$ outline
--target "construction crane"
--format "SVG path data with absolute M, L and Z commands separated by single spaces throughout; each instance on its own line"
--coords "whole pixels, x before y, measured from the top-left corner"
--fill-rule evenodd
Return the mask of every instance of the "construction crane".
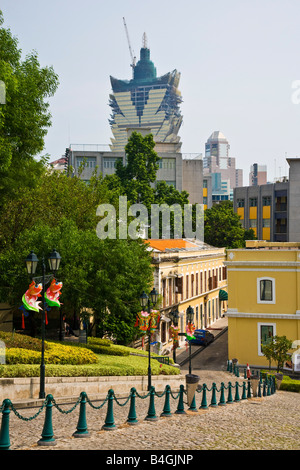
M 126 33 L 129 49 L 132 63 L 130 64 L 133 69 L 134 69 L 136 62 L 136 57 L 135 57 L 131 47 L 128 31 L 127 27 L 124 16 L 123 19 L 123 20 Z

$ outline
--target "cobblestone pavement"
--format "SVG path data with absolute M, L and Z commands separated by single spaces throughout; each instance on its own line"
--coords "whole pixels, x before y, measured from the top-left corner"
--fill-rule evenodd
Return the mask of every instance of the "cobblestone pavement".
M 149 398 L 136 398 L 136 413 L 139 425 L 130 425 L 126 423 L 129 410 L 129 403 L 125 406 L 121 406 L 114 402 L 114 420 L 117 428 L 112 431 L 101 430 L 106 416 L 107 404 L 100 410 L 95 410 L 87 404 L 87 423 L 90 436 L 86 438 L 75 438 L 72 434 L 76 430 L 80 407 L 69 413 L 61 413 L 53 406 L 53 426 L 55 446 L 45 446 L 37 445 L 42 433 L 45 415 L 44 410 L 38 417 L 28 421 L 21 420 L 11 411 L 10 416 L 10 434 L 11 450 L 133 450 L 169 451 L 226 450 L 300 450 L 300 394 L 289 392 L 278 391 L 273 395 L 260 398 L 252 398 L 206 410 L 200 409 L 202 393 L 196 393 L 197 412 L 191 412 L 185 403 L 186 415 L 173 414 L 169 417 L 160 417 L 164 404 L 164 397 L 155 397 L 155 409 L 158 420 L 153 422 L 144 420 L 148 412 Z M 206 383 L 209 388 L 214 380 L 218 387 L 222 380 L 226 386 L 229 381 L 242 383 L 244 379 L 235 377 L 227 372 L 205 371 L 201 376 L 201 383 Z M 38 409 L 20 409 L 20 416 L 32 417 Z M 176 411 L 178 401 L 171 398 L 171 412 Z M 71 409 L 73 404 L 58 405 L 66 411 Z M 206 404 L 210 405 L 210 398 L 208 393 Z M 119 404 L 126 402 L 120 398 Z M 94 405 L 99 406 L 100 402 L 94 402 Z M 127 392 L 123 396 L 129 396 Z

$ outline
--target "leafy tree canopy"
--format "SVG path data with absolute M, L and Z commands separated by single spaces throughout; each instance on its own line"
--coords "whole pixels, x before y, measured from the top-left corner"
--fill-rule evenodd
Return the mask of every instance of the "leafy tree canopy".
M 20 182 L 25 183 L 30 181 L 32 186 L 39 175 L 43 164 L 34 160 L 34 156 L 39 155 L 44 149 L 44 138 L 51 123 L 48 98 L 54 95 L 58 85 L 58 78 L 52 67 L 41 67 L 38 60 L 37 51 L 30 52 L 22 61 L 22 52 L 19 47 L 17 38 L 12 35 L 11 31 L 3 26 L 4 20 L 0 10 L 0 80 L 5 89 L 5 99 L 0 105 L 0 197 L 9 194 L 10 199 L 19 190 Z
M 239 216 L 234 212 L 232 201 L 225 201 L 212 206 L 212 208 L 204 211 L 204 241 L 209 244 L 216 247 L 237 248 L 241 248 L 245 246 L 245 239 L 255 239 L 254 233 L 252 229 L 246 230 L 242 227 Z

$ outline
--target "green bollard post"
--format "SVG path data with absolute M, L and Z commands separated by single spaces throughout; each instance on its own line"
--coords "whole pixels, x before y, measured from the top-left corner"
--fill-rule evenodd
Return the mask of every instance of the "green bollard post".
M 251 383 L 249 378 L 248 380 L 247 395 L 248 400 L 250 397 L 251 399 L 252 394 L 251 396 Z
M 201 402 L 200 409 L 208 409 L 206 394 L 206 390 L 207 388 L 206 384 L 203 384 L 202 393 L 202 400 Z
M 155 390 L 154 386 L 151 386 L 150 391 L 150 400 L 149 404 L 148 413 L 145 419 L 146 420 L 153 421 L 157 421 L 157 419 L 158 419 L 156 415 L 154 399 L 155 399 Z
M 196 401 L 195 394 L 194 394 L 190 407 L 189 406 L 188 410 L 194 412 L 198 412 L 196 405 Z
M 54 438 L 52 423 L 52 410 L 53 406 L 52 401 L 53 401 L 53 397 L 51 394 L 47 395 L 45 400 L 46 404 L 46 408 L 44 425 L 41 438 L 38 442 L 38 445 L 43 446 L 52 446 L 56 445 L 56 442 Z
M 237 365 L 236 372 L 237 370 L 236 375 L 238 377 L 240 377 L 239 367 Z
M 220 406 L 226 406 L 225 396 L 224 389 L 225 391 L 225 386 L 223 381 L 221 384 L 221 391 L 220 400 L 218 404 Z
M 76 431 L 72 435 L 77 438 L 81 438 L 90 437 L 90 435 L 88 431 L 86 417 L 86 408 L 87 396 L 86 392 L 81 392 L 80 409 L 78 422 Z
M 180 385 L 179 397 L 177 409 L 175 412 L 175 414 L 186 414 L 186 411 L 184 409 L 184 402 L 183 398 L 184 396 L 184 385 Z
M 127 420 L 127 424 L 134 425 L 138 424 L 138 420 L 137 419 L 135 406 L 136 390 L 133 386 L 131 389 L 131 393 L 130 408 Z
M 108 392 L 108 403 L 107 412 L 106 416 L 105 423 L 102 427 L 103 430 L 111 431 L 116 429 L 116 426 L 114 422 L 113 409 L 114 396 L 114 392 L 111 388 Z
M 264 397 L 267 395 L 266 386 L 267 388 L 266 382 L 266 378 L 263 383 L 263 395 Z
M 241 399 L 243 400 L 247 399 L 246 388 L 246 382 L 243 382 L 243 390 Z
M 210 407 L 216 407 L 218 406 L 216 398 L 216 383 L 213 383 L 212 386 L 212 393 Z
M 161 414 L 162 417 L 171 417 L 172 415 L 170 407 L 170 385 L 166 385 L 165 392 L 165 401 L 163 410 Z
M 0 435 L 0 450 L 9 450 L 10 448 L 9 426 L 10 410 L 11 402 L 9 399 L 5 399 L 2 404 L 2 417 Z
M 227 360 L 227 371 L 229 371 L 229 360 Z
M 236 402 L 240 402 L 239 391 L 239 384 L 236 380 L 235 387 L 235 397 L 234 401 Z
M 234 403 L 232 396 L 232 385 L 230 381 L 228 384 L 228 394 L 227 403 L 232 404 L 230 403 Z
M 256 396 L 261 397 L 262 396 L 261 391 L 261 382 L 259 379 L 258 384 L 258 395 Z
M 245 369 L 244 367 L 244 379 L 248 378 L 247 377 L 246 367 Z
M 270 396 L 271 394 L 271 386 L 270 377 L 268 377 L 267 384 L 267 396 Z
M 275 376 L 272 376 L 272 386 L 271 393 L 274 394 L 276 393 L 276 381 Z

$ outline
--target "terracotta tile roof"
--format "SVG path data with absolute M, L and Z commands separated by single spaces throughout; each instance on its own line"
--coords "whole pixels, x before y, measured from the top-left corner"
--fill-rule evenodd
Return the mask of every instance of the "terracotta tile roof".
M 182 249 L 193 248 L 197 248 L 197 245 L 188 241 L 184 239 L 147 239 L 149 240 L 145 240 L 145 243 L 149 244 L 151 248 L 161 251 L 165 251 L 167 249 Z

